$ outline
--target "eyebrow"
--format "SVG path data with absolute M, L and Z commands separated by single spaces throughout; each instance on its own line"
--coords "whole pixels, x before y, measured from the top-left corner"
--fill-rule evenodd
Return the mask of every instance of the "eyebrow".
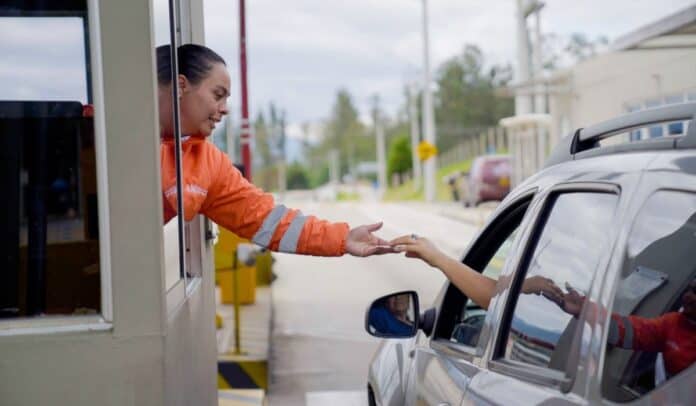
M 216 90 L 222 90 L 224 92 L 224 96 L 229 96 L 230 94 L 228 90 L 222 86 L 218 85 L 217 87 L 216 85 Z

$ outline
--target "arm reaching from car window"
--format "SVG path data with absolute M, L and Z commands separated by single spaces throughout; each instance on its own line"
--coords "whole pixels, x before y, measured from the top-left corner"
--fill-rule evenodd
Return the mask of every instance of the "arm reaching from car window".
M 496 281 L 493 279 L 481 274 L 465 264 L 451 258 L 438 249 L 432 242 L 425 238 L 413 235 L 409 236 L 403 236 L 395 239 L 390 242 L 396 252 L 405 252 L 407 257 L 418 258 L 430 265 L 441 270 L 450 281 L 466 296 L 482 308 L 487 309 L 491 299 L 495 293 Z
M 487 310 L 491 299 L 495 294 L 497 281 L 480 273 L 463 263 L 449 257 L 441 251 L 430 241 L 426 238 L 411 235 L 397 238 L 390 242 L 396 252 L 405 252 L 407 257 L 418 258 L 430 265 L 441 270 L 450 281 L 466 296 L 482 308 Z M 524 280 L 521 290 L 523 294 L 533 294 L 542 295 L 557 304 L 563 301 L 563 292 L 551 279 L 541 276 L 533 276 Z

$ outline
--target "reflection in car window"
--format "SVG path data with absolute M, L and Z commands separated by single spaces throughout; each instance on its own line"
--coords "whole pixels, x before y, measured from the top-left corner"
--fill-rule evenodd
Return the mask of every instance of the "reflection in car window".
M 696 257 L 693 252 L 696 245 L 696 195 L 682 192 L 662 191 L 653 195 L 646 203 L 639 213 L 629 236 L 626 259 L 622 269 L 622 278 L 616 291 L 609 326 L 609 331 L 602 386 L 603 396 L 614 401 L 626 401 L 634 399 L 646 393 L 675 375 L 690 367 L 696 360 Z
M 549 212 L 533 251 L 526 263 L 527 269 L 521 287 L 521 294 L 517 298 L 504 351 L 504 357 L 508 360 L 561 371 L 565 370 L 579 324 L 564 305 L 565 296 L 584 295 L 588 291 L 602 253 L 607 245 L 607 233 L 613 216 L 617 198 L 614 194 L 576 192 L 560 194 L 552 198 Z

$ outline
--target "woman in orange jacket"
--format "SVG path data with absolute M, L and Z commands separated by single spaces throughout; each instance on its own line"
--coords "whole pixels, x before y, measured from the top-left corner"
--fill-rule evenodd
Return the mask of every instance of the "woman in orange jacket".
M 177 53 L 182 143 L 183 193 L 184 219 L 189 222 L 197 214 L 203 214 L 227 229 L 259 245 L 275 251 L 324 256 L 339 256 L 347 253 L 357 256 L 368 256 L 392 251 L 387 242 L 372 234 L 381 227 L 381 223 L 360 226 L 352 229 L 345 223 L 332 223 L 303 214 L 298 210 L 275 204 L 272 196 L 249 183 L 232 164 L 226 155 L 206 139 L 228 111 L 226 101 L 230 93 L 230 79 L 225 62 L 219 55 L 204 46 L 189 44 L 179 47 Z M 161 136 L 161 162 L 164 216 L 165 223 L 177 215 L 177 202 L 172 110 L 171 46 L 159 46 L 157 50 L 159 113 Z

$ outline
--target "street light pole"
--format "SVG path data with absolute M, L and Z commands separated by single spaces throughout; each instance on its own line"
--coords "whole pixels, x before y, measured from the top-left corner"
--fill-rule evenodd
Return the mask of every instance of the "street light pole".
M 425 141 L 435 146 L 436 144 L 436 139 L 432 99 L 430 81 L 429 51 L 428 28 L 427 0 L 422 0 L 423 6 L 423 58 L 424 62 L 423 91 L 423 119 L 424 135 Z M 427 202 L 433 202 L 435 199 L 435 184 L 436 156 L 432 156 L 424 162 L 424 170 L 425 197 Z
M 378 189 L 378 194 L 380 199 L 383 197 L 387 187 L 386 164 L 385 137 L 380 113 L 379 102 L 379 96 L 375 95 L 373 98 L 374 107 L 373 108 L 373 120 L 375 131 L 377 158 L 377 171 L 379 188 Z
M 417 85 L 413 84 L 407 89 L 408 93 L 410 123 L 411 143 L 412 155 L 413 183 L 416 190 L 420 188 L 422 180 L 421 165 L 417 152 L 420 136 L 420 131 L 418 123 L 417 110 Z
M 245 12 L 245 0 L 239 0 L 240 42 L 239 50 L 240 54 L 240 73 L 241 107 L 242 111 L 241 124 L 241 133 L 240 138 L 242 162 L 245 168 L 245 172 L 247 180 L 252 181 L 252 175 L 251 148 L 250 150 L 251 136 L 249 118 L 248 101 L 247 78 L 246 47 Z

